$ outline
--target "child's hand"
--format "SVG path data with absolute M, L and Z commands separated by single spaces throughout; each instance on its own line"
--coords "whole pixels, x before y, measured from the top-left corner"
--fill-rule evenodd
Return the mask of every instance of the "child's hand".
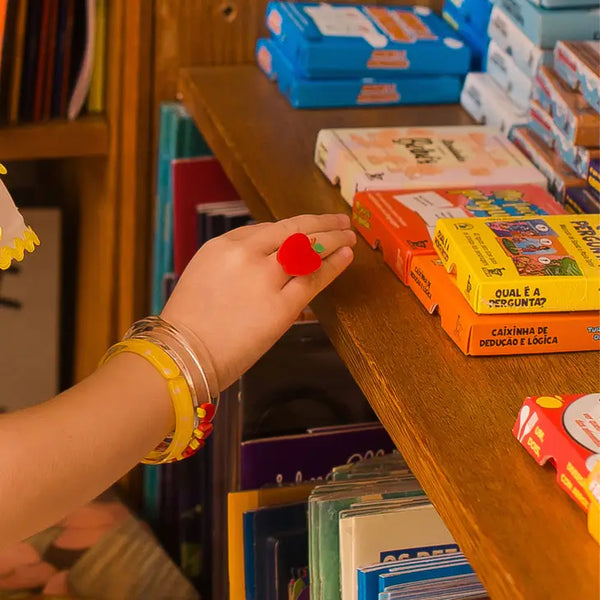
M 305 215 L 274 223 L 266 223 L 240 228 L 207 242 L 196 254 L 184 272 L 161 315 L 167 322 L 189 329 L 202 340 L 213 359 L 221 389 L 226 388 L 259 359 L 291 325 L 304 307 L 351 263 L 353 256 L 351 248 L 356 242 L 356 235 L 350 228 L 350 218 L 345 215 Z M 324 247 L 322 267 L 311 275 L 290 278 L 276 259 L 277 250 L 286 238 L 297 231 L 314 238 Z

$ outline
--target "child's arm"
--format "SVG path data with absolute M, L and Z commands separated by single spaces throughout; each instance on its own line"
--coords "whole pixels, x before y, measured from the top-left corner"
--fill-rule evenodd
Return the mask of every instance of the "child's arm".
M 123 353 L 112 359 L 84 381 L 44 404 L 0 417 L 0 546 L 23 538 L 52 524 L 73 509 L 94 498 L 134 466 L 174 428 L 174 414 L 165 381 L 149 362 L 133 354 Z M 162 314 L 166 320 L 190 333 L 192 345 L 197 337 L 211 355 L 221 389 L 227 387 L 255 362 L 288 328 L 304 306 L 350 264 L 355 237 L 347 216 L 302 216 L 282 222 L 241 228 L 208 243 L 197 253 L 183 275 Z M 289 278 L 276 260 L 276 250 L 286 237 L 297 230 L 312 236 L 325 248 L 323 265 L 315 274 L 299 278 Z

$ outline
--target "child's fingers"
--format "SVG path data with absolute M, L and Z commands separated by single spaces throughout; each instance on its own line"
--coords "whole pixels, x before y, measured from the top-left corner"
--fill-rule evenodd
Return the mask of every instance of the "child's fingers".
M 284 301 L 292 304 L 300 310 L 307 304 L 320 292 L 326 287 L 350 265 L 354 256 L 352 248 L 345 246 L 340 248 L 324 260 L 319 270 L 310 275 L 292 278 L 281 290 Z
M 288 237 L 295 233 L 303 233 L 310 236 L 317 232 L 325 232 L 329 231 L 349 229 L 351 224 L 350 218 L 346 215 L 342 214 L 329 214 L 325 215 L 302 215 L 270 224 L 270 226 L 259 230 L 252 241 L 260 251 L 266 254 L 270 254 L 276 251 Z

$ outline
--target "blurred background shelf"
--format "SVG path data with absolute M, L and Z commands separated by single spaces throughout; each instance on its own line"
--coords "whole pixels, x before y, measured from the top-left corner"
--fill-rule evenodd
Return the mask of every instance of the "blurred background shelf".
M 0 161 L 47 159 L 99 156 L 107 156 L 109 145 L 108 125 L 105 118 L 101 115 L 85 117 L 72 121 L 58 120 L 41 123 L 19 125 L 0 128 Z

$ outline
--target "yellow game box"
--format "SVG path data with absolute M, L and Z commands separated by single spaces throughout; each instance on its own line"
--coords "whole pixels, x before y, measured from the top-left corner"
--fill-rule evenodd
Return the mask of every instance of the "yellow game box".
M 476 313 L 483 314 L 553 312 L 591 310 L 600 310 L 600 215 L 553 215 L 525 218 L 519 217 L 497 220 L 487 218 L 451 219 L 438 219 L 434 237 L 434 247 L 447 271 L 455 274 L 457 286 Z

